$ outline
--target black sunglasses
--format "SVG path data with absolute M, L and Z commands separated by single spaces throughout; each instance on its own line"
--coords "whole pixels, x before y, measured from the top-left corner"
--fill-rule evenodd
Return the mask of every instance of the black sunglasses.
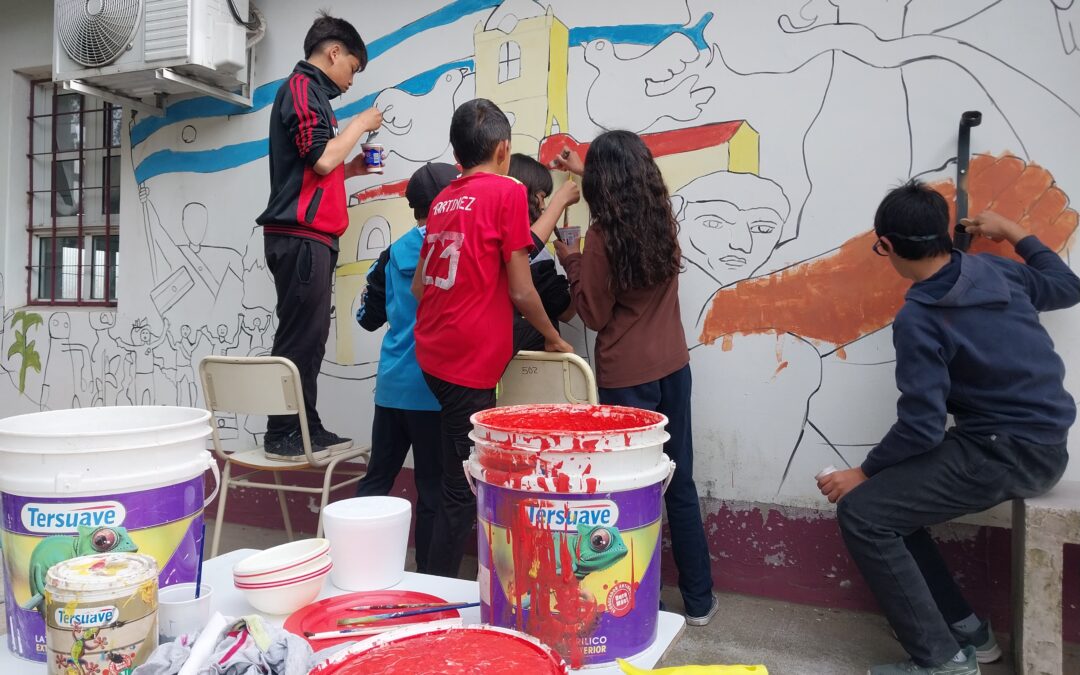
M 905 235 L 897 233 L 888 233 L 879 236 L 872 246 L 873 253 L 886 258 L 889 254 L 889 249 L 884 245 L 888 242 L 883 241 L 883 236 L 905 241 L 920 242 L 933 241 L 942 236 L 937 234 L 929 235 Z

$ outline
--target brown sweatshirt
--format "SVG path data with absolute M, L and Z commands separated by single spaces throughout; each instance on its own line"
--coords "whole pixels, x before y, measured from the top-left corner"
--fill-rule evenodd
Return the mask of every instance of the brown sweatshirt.
M 583 253 L 572 253 L 563 260 L 577 312 L 587 327 L 596 331 L 595 366 L 598 385 L 605 388 L 630 387 L 658 380 L 679 370 L 690 361 L 681 320 L 678 295 L 678 275 L 674 275 L 667 283 L 651 288 L 618 292 L 614 290 L 603 234 L 598 227 L 592 227 L 585 240 Z

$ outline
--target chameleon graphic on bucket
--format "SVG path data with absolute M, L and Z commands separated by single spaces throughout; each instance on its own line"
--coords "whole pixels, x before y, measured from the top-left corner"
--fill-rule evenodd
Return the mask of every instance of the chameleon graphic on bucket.
M 557 533 L 553 534 L 556 550 L 560 550 L 564 539 L 572 557 L 572 572 L 579 580 L 591 573 L 609 568 L 625 557 L 627 550 L 617 527 L 608 527 L 596 526 L 591 528 L 581 524 L 577 525 L 578 535 Z M 556 572 L 561 574 L 561 560 L 556 560 Z
M 30 558 L 29 579 L 31 598 L 21 605 L 23 609 L 38 609 L 45 617 L 44 593 L 46 572 L 55 565 L 73 558 L 97 553 L 120 552 L 138 552 L 138 547 L 132 540 L 124 527 L 101 527 L 95 528 L 79 526 L 77 536 L 56 535 L 44 538 L 36 545 Z

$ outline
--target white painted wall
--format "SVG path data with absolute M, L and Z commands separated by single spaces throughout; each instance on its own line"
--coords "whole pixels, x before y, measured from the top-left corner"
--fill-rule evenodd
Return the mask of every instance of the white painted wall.
M 1062 11 L 1046 0 L 868 2 L 692 0 L 584 3 L 552 1 L 553 15 L 569 29 L 567 92 L 567 113 L 558 128 L 585 142 L 605 128 L 627 127 L 649 135 L 743 119 L 759 134 L 753 177 L 734 184 L 725 170 L 741 151 L 724 146 L 660 160 L 672 189 L 688 203 L 727 198 L 742 208 L 772 208 L 776 227 L 771 232 L 703 225 L 694 206 L 683 212 L 683 246 L 689 262 L 681 290 L 695 377 L 696 476 L 713 498 L 823 506 L 810 478 L 820 467 L 840 461 L 823 436 L 855 465 L 893 421 L 895 395 L 888 321 L 878 321 L 847 341 L 815 339 L 810 321 L 786 319 L 775 296 L 761 295 L 764 326 L 699 346 L 700 316 L 723 285 L 729 293 L 773 273 L 780 288 L 799 287 L 781 270 L 813 260 L 825 266 L 871 226 L 873 210 L 886 189 L 913 175 L 940 182 L 953 176 L 958 113 L 980 108 L 986 121 L 973 132 L 972 152 L 1000 157 L 1010 153 L 1049 172 L 1064 195 L 1080 196 L 1080 53 L 1070 41 L 1080 30 L 1080 3 Z M 116 313 L 65 308 L 63 315 L 35 309 L 45 318 L 35 334 L 44 372 L 31 372 L 24 392 L 17 391 L 18 357 L 8 357 L 11 312 L 25 302 L 26 81 L 13 71 L 50 65 L 50 3 L 6 3 L 0 38 L 0 158 L 5 331 L 0 338 L 0 408 L 6 414 L 104 402 L 187 403 L 194 371 L 171 345 L 190 326 L 194 361 L 208 353 L 250 354 L 268 350 L 272 332 L 265 330 L 274 300 L 254 219 L 267 202 L 267 169 L 262 150 L 275 83 L 290 72 L 314 12 L 308 3 L 261 0 L 270 28 L 254 53 L 257 106 L 229 116 L 213 101 L 176 102 L 163 123 L 138 117 L 123 144 L 120 299 Z M 379 139 L 392 151 L 384 178 L 350 178 L 348 193 L 406 178 L 423 160 L 450 159 L 445 134 L 453 106 L 475 95 L 477 68 L 494 68 L 475 51 L 474 27 L 504 28 L 544 10 L 530 1 L 509 0 L 490 21 L 493 1 L 450 2 L 412 1 L 365 12 L 356 3 L 334 2 L 328 8 L 356 24 L 374 52 L 371 64 L 338 103 L 340 123 L 374 100 L 405 136 L 387 127 Z M 320 410 L 332 430 L 368 438 L 379 335 L 364 334 L 351 320 L 363 268 L 379 248 L 366 237 L 379 224 L 396 237 L 412 225 L 400 200 L 356 205 L 349 234 L 343 240 L 336 321 L 320 387 Z M 1068 388 L 1080 393 L 1080 311 L 1073 309 L 1044 317 L 1069 367 Z M 240 419 L 236 436 L 249 443 L 261 430 L 259 420 Z M 808 295 L 800 301 L 825 309 L 831 298 Z M 568 331 L 584 353 L 587 342 L 578 324 Z M 145 320 L 149 347 L 131 329 Z M 107 370 L 116 385 L 94 383 Z M 71 336 L 50 327 L 68 320 Z M 522 68 L 535 63 L 526 49 Z

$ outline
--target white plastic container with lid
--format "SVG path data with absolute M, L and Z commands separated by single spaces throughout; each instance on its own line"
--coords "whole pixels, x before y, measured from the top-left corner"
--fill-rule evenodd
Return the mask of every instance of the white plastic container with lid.
M 122 673 L 144 662 L 158 645 L 157 614 L 158 566 L 151 556 L 134 553 L 109 553 L 69 559 L 53 566 L 46 574 L 45 595 L 47 666 L 49 675 L 63 675 L 70 672 L 101 672 L 111 665 L 119 666 Z

